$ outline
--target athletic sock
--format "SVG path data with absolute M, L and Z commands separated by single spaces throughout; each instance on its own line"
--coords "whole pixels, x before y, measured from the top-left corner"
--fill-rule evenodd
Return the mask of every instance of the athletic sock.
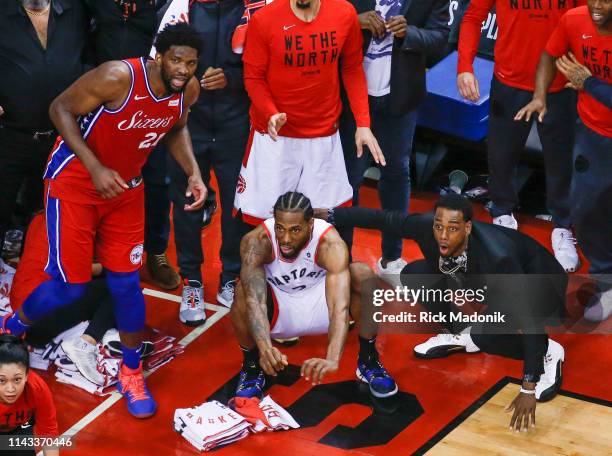
M 243 370 L 253 369 L 259 367 L 259 351 L 257 347 L 252 348 L 250 349 L 240 346 L 243 353 L 243 367 L 242 365 Z
M 121 343 L 121 347 L 123 355 L 123 364 L 127 367 L 131 369 L 138 369 L 140 362 L 140 358 L 141 354 L 142 344 L 141 344 L 136 348 L 129 348 L 122 344 Z
M 360 347 L 358 359 L 359 359 L 359 362 L 366 362 L 371 359 L 378 359 L 378 353 L 376 349 L 376 336 L 369 339 L 364 338 L 359 335 L 359 343 Z

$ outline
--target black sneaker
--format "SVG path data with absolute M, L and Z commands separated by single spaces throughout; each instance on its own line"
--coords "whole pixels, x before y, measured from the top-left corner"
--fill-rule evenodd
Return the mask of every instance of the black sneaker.
M 263 370 L 258 366 L 253 365 L 245 370 L 244 367 L 241 371 L 236 391 L 236 396 L 248 398 L 256 397 L 261 399 L 263 395 L 263 390 L 265 386 L 265 378 Z
M 366 361 L 358 361 L 358 366 L 356 372 L 357 378 L 361 381 L 368 384 L 372 395 L 378 398 L 385 398 L 395 395 L 398 391 L 398 387 L 395 381 L 388 373 L 380 361 L 376 358 L 371 358 Z

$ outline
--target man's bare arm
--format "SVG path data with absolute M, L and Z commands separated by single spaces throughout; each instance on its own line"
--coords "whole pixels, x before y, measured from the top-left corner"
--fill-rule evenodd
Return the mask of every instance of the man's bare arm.
M 329 311 L 328 347 L 325 359 L 317 358 L 312 358 L 305 361 L 301 369 L 301 375 L 314 384 L 320 383 L 326 374 L 336 372 L 342 355 L 348 332 L 348 316 L 350 293 L 350 275 L 348 265 L 348 249 L 334 228 L 328 232 L 319 245 L 317 254 L 318 264 L 326 270 L 326 299 Z
M 124 62 L 111 61 L 101 65 L 82 76 L 55 99 L 51 104 L 49 110 L 50 117 L 56 128 L 67 144 L 91 174 L 93 170 L 100 166 L 100 162 L 84 140 L 77 121 L 78 116 L 86 115 L 101 105 L 106 105 L 112 108 L 118 107 L 128 94 L 131 81 L 131 72 Z
M 261 352 L 271 348 L 270 329 L 267 313 L 266 298 L 267 289 L 264 265 L 272 261 L 272 247 L 264 229 L 260 226 L 243 237 L 240 247 L 241 261 L 241 268 L 240 279 L 244 289 L 248 312 L 248 325 L 252 336 Z
M 350 294 L 350 278 L 347 247 L 334 228 L 325 237 L 319 247 L 318 256 L 318 264 L 326 270 L 326 298 L 329 310 L 330 322 L 328 336 L 328 342 L 327 359 L 339 362 L 344 348 L 348 332 L 348 317 Z
M 557 72 L 555 65 L 555 61 L 556 59 L 545 51 L 542 54 L 538 63 L 535 82 L 534 98 L 538 98 L 546 101 L 547 94 L 550 87 L 556 76 Z

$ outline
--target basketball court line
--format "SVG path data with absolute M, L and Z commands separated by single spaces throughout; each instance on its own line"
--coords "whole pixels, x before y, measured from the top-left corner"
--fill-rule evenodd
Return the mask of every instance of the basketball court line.
M 123 397 L 117 390 L 110 394 L 108 398 L 83 417 L 66 431 L 61 436 L 73 438 L 88 425 L 109 409 Z M 197 327 L 181 339 L 178 344 L 185 347 L 191 343 L 209 329 L 226 315 L 229 313 L 230 309 L 215 304 L 205 303 L 205 308 L 215 313 L 207 319 L 204 325 Z M 143 292 L 144 295 L 177 302 L 181 302 L 181 297 L 179 296 L 150 289 L 144 287 Z M 145 377 L 147 377 L 153 372 L 145 372 Z M 42 449 L 36 456 L 43 456 Z

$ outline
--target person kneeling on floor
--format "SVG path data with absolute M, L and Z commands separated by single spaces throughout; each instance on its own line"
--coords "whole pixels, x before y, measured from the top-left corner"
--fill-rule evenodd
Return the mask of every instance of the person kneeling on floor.
M 424 280 L 435 282 L 426 287 L 445 291 L 459 288 L 486 289 L 486 315 L 506 315 L 511 322 L 508 326 L 489 323 L 459 326 L 446 325 L 452 334 L 440 334 L 414 347 L 416 357 L 428 359 L 444 357 L 457 352 L 475 353 L 481 351 L 524 360 L 522 384 L 519 393 L 509 407 L 514 410 L 510 425 L 518 430 L 535 422 L 536 401 L 551 400 L 561 388 L 561 369 L 565 354 L 562 346 L 548 337 L 544 330 L 544 320 L 558 322 L 565 309 L 565 293 L 567 286 L 567 275 L 551 253 L 533 239 L 517 231 L 500 226 L 472 220 L 473 210 L 469 201 L 461 195 L 444 195 L 435 205 L 434 213 L 408 215 L 404 213 L 362 208 L 315 209 L 315 216 L 343 228 L 349 226 L 377 229 L 416 241 L 425 259 L 407 264 L 402 271 L 402 285 L 418 289 Z M 421 302 L 428 311 L 449 315 L 453 310 L 449 302 Z
M 357 321 L 361 310 L 360 282 L 375 275 L 364 265 L 354 264 L 349 267 L 348 250 L 338 233 L 329 223 L 314 219 L 310 199 L 298 192 L 288 192 L 279 197 L 274 207 L 274 217 L 267 220 L 245 236 L 241 243 L 241 274 L 231 312 L 231 318 L 244 358 L 236 393 L 237 397 L 261 397 L 265 384 L 265 374 L 275 376 L 288 365 L 287 357 L 272 345 L 272 338 L 287 338 L 304 335 L 329 334 L 329 339 L 326 357 L 306 359 L 301 368 L 301 375 L 314 385 L 320 383 L 326 375 L 337 371 L 349 328 L 349 313 Z M 381 363 L 375 346 L 376 334 L 360 327 L 360 349 L 356 374 L 359 380 L 368 384 L 371 394 L 377 397 L 388 397 L 397 393 L 398 387 Z

